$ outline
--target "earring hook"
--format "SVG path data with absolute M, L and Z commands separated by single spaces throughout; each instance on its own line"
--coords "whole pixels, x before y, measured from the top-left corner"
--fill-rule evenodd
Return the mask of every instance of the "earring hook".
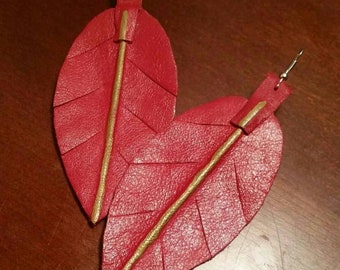
M 304 50 L 302 48 L 300 51 L 293 60 L 290 64 L 288 68 L 282 73 L 281 73 L 279 82 L 277 84 L 274 88 L 274 90 L 277 90 L 282 82 L 287 80 L 288 79 L 288 75 L 289 73 L 294 67 L 298 61 L 299 57 L 303 54 Z

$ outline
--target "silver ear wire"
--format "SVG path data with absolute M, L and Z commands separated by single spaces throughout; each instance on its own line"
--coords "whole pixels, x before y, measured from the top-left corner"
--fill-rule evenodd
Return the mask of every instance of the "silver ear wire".
M 289 66 L 286 70 L 287 71 L 283 72 L 280 76 L 280 79 L 276 86 L 275 85 L 274 90 L 277 90 L 282 82 L 287 80 L 288 78 L 288 74 L 294 67 L 298 61 L 299 57 L 303 54 L 304 50 L 302 49 L 296 56 L 292 62 L 291 62 Z

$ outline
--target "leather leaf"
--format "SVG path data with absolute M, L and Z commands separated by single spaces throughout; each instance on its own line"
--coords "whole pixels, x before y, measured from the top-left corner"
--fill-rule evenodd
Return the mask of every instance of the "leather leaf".
M 62 67 L 57 84 L 54 101 L 54 122 L 56 135 L 64 166 L 70 182 L 86 213 L 90 216 L 92 211 L 98 187 L 105 145 L 110 106 L 113 93 L 113 86 L 117 67 L 116 63 L 120 44 L 114 37 L 119 36 L 116 17 L 122 13 L 115 9 L 108 9 L 93 19 L 80 34 L 73 44 Z M 114 139 L 106 181 L 104 199 L 99 219 L 106 216 L 116 186 L 127 167 L 128 163 L 123 157 L 134 151 L 134 144 L 140 137 L 147 138 L 166 128 L 173 119 L 177 90 L 177 78 L 176 67 L 168 38 L 159 23 L 144 10 L 140 8 L 128 12 L 135 21 L 128 21 L 127 29 L 128 35 L 124 63 L 122 82 L 113 135 Z
M 262 205 L 269 191 L 279 167 L 282 149 L 282 133 L 277 119 L 271 114 L 248 135 L 243 135 L 219 161 L 216 166 L 166 223 L 158 235 L 149 236 L 167 212 L 180 198 L 192 181 L 194 177 L 209 161 L 217 149 L 236 128 L 230 121 L 246 105 L 247 99 L 240 97 L 226 97 L 193 109 L 175 119 L 168 130 L 155 136 L 152 140 L 139 144 L 140 150 L 129 164 L 124 177 L 117 188 L 109 213 L 104 237 L 103 258 L 103 269 L 190 269 L 210 259 L 227 246 L 252 219 Z M 271 78 L 272 92 L 277 78 Z M 140 247 L 145 242 L 147 247 L 142 253 Z M 128 264 L 137 253 L 137 258 L 133 264 Z

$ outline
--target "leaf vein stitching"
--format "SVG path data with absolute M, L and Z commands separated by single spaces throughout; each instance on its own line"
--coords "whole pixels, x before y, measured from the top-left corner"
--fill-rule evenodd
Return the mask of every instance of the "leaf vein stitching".
M 128 161 L 124 155 L 118 150 L 117 151 L 119 155 L 126 163 L 126 164 L 131 165 L 132 163 Z
M 193 122 L 192 121 L 176 120 L 179 122 L 191 124 L 198 125 L 206 126 L 221 127 L 226 127 L 229 125 L 227 124 L 213 124 Z
M 101 86 L 93 90 L 91 90 L 88 92 L 80 96 L 79 96 L 67 101 L 54 106 L 54 108 L 56 108 L 64 106 L 78 100 L 88 96 L 103 88 L 106 83 L 104 84 L 103 85 L 103 86 Z M 68 88 L 63 88 L 66 89 Z
M 155 129 L 154 129 L 144 120 L 140 117 L 125 106 L 124 107 L 125 111 L 126 110 L 134 116 L 139 120 L 152 131 L 156 134 L 157 133 Z
M 238 175 L 236 165 L 234 160 L 234 167 L 236 183 L 236 187 L 239 199 L 241 206 L 242 214 L 246 222 L 247 222 L 247 219 L 245 214 L 243 202 L 241 196 L 239 181 L 240 180 Z
M 63 153 L 62 152 L 62 156 L 63 156 L 76 149 L 82 145 L 83 145 L 89 141 L 103 131 L 101 130 L 98 131 L 94 133 L 94 134 L 87 138 L 86 139 L 86 140 L 82 142 L 75 146 Z
M 125 214 L 113 215 L 109 218 L 121 218 L 133 216 L 138 215 L 144 215 L 152 213 L 156 211 L 157 210 L 148 210 L 146 211 L 138 212 Z
M 162 264 L 163 270 L 164 270 L 166 269 L 165 264 L 165 257 L 163 245 L 163 241 L 160 241 L 160 245 L 161 253 Z
M 113 40 L 113 35 L 112 37 L 108 37 L 110 38 L 104 40 L 92 47 L 87 49 L 84 51 L 78 54 L 71 56 L 67 57 L 67 60 L 69 60 L 74 58 L 85 54 L 97 48 L 98 48 L 107 42 L 111 40 Z
M 169 90 L 154 79 L 144 71 L 138 66 L 137 65 L 137 64 L 127 57 L 127 60 L 135 67 L 141 72 L 149 79 L 154 83 L 156 84 L 169 94 L 173 96 L 174 97 L 178 96 L 177 95 L 173 93 Z
M 203 235 L 206 246 L 209 252 L 211 258 L 213 257 L 208 243 L 207 241 L 207 237 L 205 231 L 203 223 L 203 221 L 200 210 L 199 208 L 197 199 L 195 199 L 195 203 L 197 210 L 199 218 L 200 223 L 202 230 Z
M 142 165 L 182 165 L 192 164 L 196 164 L 200 163 L 197 161 L 193 161 L 191 162 L 192 161 L 185 162 L 179 161 L 175 161 L 173 162 L 139 162 L 141 163 L 136 162 L 132 162 L 131 165 L 137 165 L 135 166 Z

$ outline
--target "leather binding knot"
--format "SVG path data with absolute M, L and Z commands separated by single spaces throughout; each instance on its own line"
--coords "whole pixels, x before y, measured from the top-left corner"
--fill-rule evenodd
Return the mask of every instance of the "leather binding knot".
M 231 124 L 242 129 L 246 135 L 250 134 L 254 130 L 276 111 L 280 105 L 292 92 L 290 88 L 283 82 L 279 90 L 275 91 L 275 87 L 279 79 L 275 74 L 269 73 L 266 78 L 257 89 L 253 94 L 248 101 L 244 106 L 231 120 Z M 242 124 L 242 120 L 259 104 L 266 104 L 250 121 L 245 124 Z
M 115 9 L 115 30 L 116 28 L 114 39 L 115 42 L 125 41 L 131 43 L 132 43 L 135 30 L 137 22 L 138 14 L 142 6 L 142 0 L 118 0 L 117 5 Z M 125 36 L 120 35 L 121 24 L 124 11 L 128 13 L 128 17 Z

